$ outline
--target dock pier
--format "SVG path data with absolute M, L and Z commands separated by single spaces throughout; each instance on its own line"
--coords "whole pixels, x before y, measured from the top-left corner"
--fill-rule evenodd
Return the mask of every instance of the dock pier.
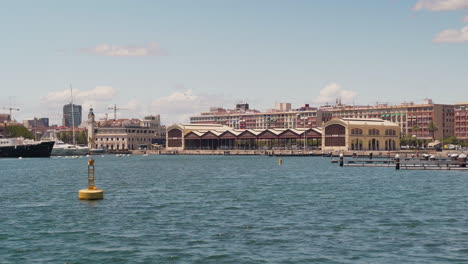
M 357 158 L 343 159 L 341 156 L 340 159 L 332 159 L 331 163 L 338 163 L 340 167 L 381 167 L 394 168 L 397 170 L 463 170 L 468 171 L 467 162 L 467 157 L 464 153 L 455 158 L 451 157 L 448 159 L 436 159 L 433 157 L 424 157 L 420 159 L 405 158 L 401 158 L 397 155 L 393 158 L 377 158 L 369 159 Z

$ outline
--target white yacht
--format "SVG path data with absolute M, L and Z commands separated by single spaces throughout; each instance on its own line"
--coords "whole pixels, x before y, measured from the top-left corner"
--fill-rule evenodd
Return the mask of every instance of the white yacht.
M 57 138 L 57 135 L 55 130 L 48 130 L 41 139 L 41 140 L 45 140 L 54 141 L 55 143 L 53 147 L 51 155 L 54 156 L 76 156 L 87 155 L 89 152 L 89 148 L 86 146 L 82 146 L 65 143 Z
M 86 155 L 90 152 L 88 147 L 69 144 L 65 143 L 62 141 L 55 141 L 55 144 L 52 150 L 52 156 L 79 156 Z

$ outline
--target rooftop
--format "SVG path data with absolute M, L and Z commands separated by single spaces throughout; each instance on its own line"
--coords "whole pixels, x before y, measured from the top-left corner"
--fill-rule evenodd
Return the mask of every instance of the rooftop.
M 338 120 L 344 122 L 349 125 L 374 125 L 393 126 L 398 126 L 398 124 L 385 120 L 373 118 L 366 119 L 358 118 L 335 118 L 337 119 L 333 119 L 330 121 L 328 122 L 336 121 Z

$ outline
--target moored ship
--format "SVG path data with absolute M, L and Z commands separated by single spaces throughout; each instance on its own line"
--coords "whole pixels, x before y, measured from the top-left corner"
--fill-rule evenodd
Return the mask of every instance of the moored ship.
M 55 143 L 51 155 L 54 156 L 81 156 L 89 154 L 90 151 L 88 147 L 65 143 L 63 141 L 59 140 L 57 135 L 57 131 L 52 129 L 53 130 L 48 130 L 41 139 L 43 141 L 54 141 Z
M 55 144 L 52 151 L 52 156 L 80 156 L 89 154 L 89 149 L 88 147 L 69 144 L 63 142 L 63 141 L 57 140 L 59 141 L 55 141 Z
M 26 158 L 46 158 L 50 157 L 54 145 L 54 141 L 37 141 L 29 140 L 22 138 L 0 138 L 0 158 L 17 158 L 21 157 Z

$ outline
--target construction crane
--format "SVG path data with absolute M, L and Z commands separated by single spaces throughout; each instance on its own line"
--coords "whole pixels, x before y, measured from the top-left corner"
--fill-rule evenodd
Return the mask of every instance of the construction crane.
M 11 121 L 13 120 L 12 116 L 12 112 L 13 110 L 17 111 L 21 111 L 19 110 L 21 109 L 13 108 L 11 106 L 12 97 L 10 95 L 9 100 L 9 102 L 8 107 L 2 107 L 2 109 L 10 111 L 9 112 L 9 120 L 7 121 Z
M 20 111 L 20 109 L 9 107 L 2 107 L 2 109 L 10 111 L 9 112 L 9 119 L 11 119 L 7 121 L 9 121 L 13 120 L 12 116 L 12 112 L 13 110 L 18 111 Z
M 109 110 L 113 110 L 114 112 L 114 121 L 117 120 L 117 111 L 125 110 L 129 110 L 128 109 L 122 108 L 117 108 L 116 104 L 115 103 L 114 107 L 111 107 L 107 109 Z

